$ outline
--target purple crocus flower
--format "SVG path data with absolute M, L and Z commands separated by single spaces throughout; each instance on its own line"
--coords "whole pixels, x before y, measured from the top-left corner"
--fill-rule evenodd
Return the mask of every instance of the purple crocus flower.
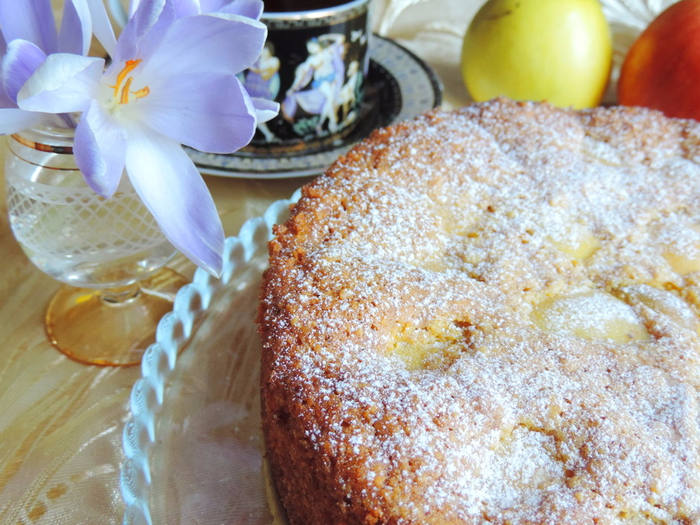
M 55 113 L 83 113 L 76 129 L 74 152 L 77 164 L 89 185 L 102 196 L 109 197 L 115 192 L 124 168 L 141 199 L 153 214 L 170 242 L 199 266 L 216 275 L 221 273 L 224 235 L 214 202 L 197 169 L 182 148 L 181 144 L 212 153 L 231 153 L 248 144 L 258 123 L 276 115 L 277 106 L 267 101 L 252 101 L 234 74 L 249 67 L 259 55 L 266 37 L 266 26 L 249 17 L 200 15 L 177 18 L 176 0 L 142 0 L 117 41 L 112 63 L 103 73 L 104 60 L 72 54 L 50 54 L 18 93 L 18 105 L 25 110 Z
M 114 49 L 116 41 L 107 13 L 101 0 L 66 0 L 63 11 L 61 28 L 57 29 L 50 0 L 0 0 L 0 65 L 0 134 L 14 133 L 43 122 L 58 125 L 71 125 L 69 118 L 64 115 L 64 123 L 52 114 L 31 112 L 19 109 L 17 105 L 17 94 L 25 82 L 44 61 L 49 54 L 60 52 L 86 55 L 90 46 L 93 30 L 106 49 Z
M 174 4 L 176 11 L 178 17 L 189 16 L 200 14 L 223 14 L 243 16 L 259 20 L 263 10 L 263 4 L 262 0 L 175 0 Z M 132 0 L 130 4 L 130 13 L 133 14 L 141 3 L 141 0 Z

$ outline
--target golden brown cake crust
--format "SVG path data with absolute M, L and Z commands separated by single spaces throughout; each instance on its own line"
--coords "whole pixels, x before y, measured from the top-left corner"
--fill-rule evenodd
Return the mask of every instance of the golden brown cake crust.
M 265 275 L 258 321 L 262 338 L 262 418 L 269 462 L 291 525 L 384 524 L 700 523 L 700 347 L 698 316 L 700 309 L 700 125 L 637 108 L 601 108 L 579 112 L 538 104 L 497 100 L 449 112 L 439 110 L 375 133 L 306 187 L 287 224 L 278 227 L 270 248 L 270 266 Z

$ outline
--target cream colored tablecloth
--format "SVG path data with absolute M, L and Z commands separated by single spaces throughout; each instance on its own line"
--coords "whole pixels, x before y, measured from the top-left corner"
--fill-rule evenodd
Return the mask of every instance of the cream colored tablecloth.
M 139 367 L 118 369 L 83 366 L 64 357 L 50 346 L 42 326 L 45 304 L 60 285 L 29 264 L 9 230 L 3 188 L 0 192 L 0 359 L 0 524 L 120 524 L 125 507 L 119 491 L 119 468 L 124 459 L 121 444 L 122 427 L 129 413 L 129 394 L 140 373 Z M 232 499 L 259 498 L 260 459 L 244 465 L 224 442 L 208 436 L 210 446 L 201 449 L 201 456 L 171 457 L 162 453 L 154 462 L 169 462 L 172 480 L 153 479 L 152 492 L 163 508 L 153 508 L 159 523 L 269 523 L 270 517 L 264 509 L 251 509 L 240 515 L 227 514 Z M 458 69 L 462 34 L 483 0 L 375 0 L 372 6 L 374 31 L 397 40 L 433 66 L 445 84 L 444 106 L 453 107 L 470 102 Z M 190 443 L 183 429 L 187 424 L 207 429 L 230 423 L 230 432 L 236 434 L 239 413 L 258 409 L 252 405 L 207 403 L 208 375 L 223 362 L 226 384 L 216 386 L 234 399 L 238 393 L 247 399 L 255 399 L 257 361 L 239 362 L 228 350 L 236 341 L 221 340 L 221 356 L 211 355 L 200 361 L 196 343 L 186 350 L 181 365 L 186 376 L 178 386 L 201 393 L 195 406 L 171 406 L 163 419 L 178 427 L 172 439 L 180 439 L 179 447 L 197 450 L 197 443 Z M 260 215 L 272 201 L 288 197 L 308 179 L 254 180 L 205 177 L 217 202 L 227 236 L 235 236 L 245 219 Z M 256 293 L 248 292 L 234 303 L 220 308 L 197 338 L 218 337 L 242 304 L 250 309 Z M 235 483 L 230 477 L 230 472 L 256 480 L 251 486 L 243 485 L 234 495 L 228 492 Z M 244 332 L 231 334 L 232 339 L 249 341 L 254 333 L 249 316 L 243 319 Z M 171 266 L 191 276 L 192 265 L 180 257 Z M 222 370 L 212 372 L 222 379 Z

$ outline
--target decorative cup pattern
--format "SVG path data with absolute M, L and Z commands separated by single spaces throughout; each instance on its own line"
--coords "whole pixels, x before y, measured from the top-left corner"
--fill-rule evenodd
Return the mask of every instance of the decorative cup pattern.
M 266 45 L 256 63 L 243 73 L 240 78 L 250 95 L 280 102 L 280 115 L 268 122 L 260 124 L 247 151 L 272 150 L 283 152 L 308 151 L 325 147 L 350 132 L 359 119 L 369 64 L 368 43 L 368 0 L 357 0 L 339 6 L 314 11 L 283 13 L 264 13 L 262 19 L 269 31 Z

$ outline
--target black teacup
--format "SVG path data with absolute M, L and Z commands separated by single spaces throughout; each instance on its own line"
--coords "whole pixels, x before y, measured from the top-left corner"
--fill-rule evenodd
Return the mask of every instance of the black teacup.
M 350 2 L 327 0 L 267 0 L 261 21 L 268 26 L 268 38 L 264 49 L 256 63 L 240 76 L 250 95 L 280 102 L 280 114 L 271 121 L 261 124 L 246 151 L 266 153 L 304 151 L 323 148 L 346 136 L 357 123 L 365 88 L 365 80 L 369 64 L 368 43 L 369 38 L 368 13 L 369 0 L 354 0 Z

